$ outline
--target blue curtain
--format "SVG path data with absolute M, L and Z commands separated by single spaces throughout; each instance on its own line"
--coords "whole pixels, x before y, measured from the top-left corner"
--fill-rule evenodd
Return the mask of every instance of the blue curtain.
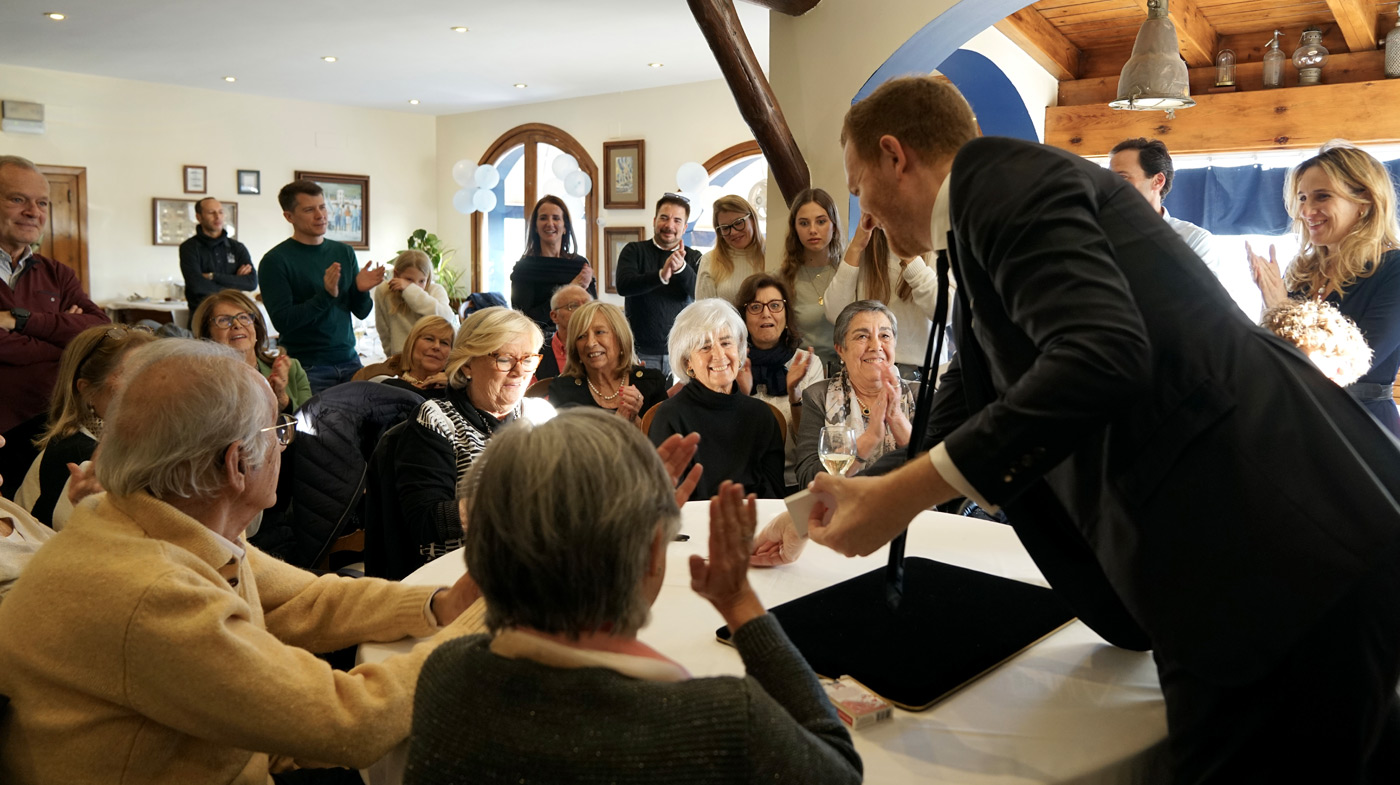
M 1258 165 L 1239 167 L 1212 167 L 1176 171 L 1171 193 L 1162 201 L 1172 216 L 1196 224 L 1216 235 L 1281 235 L 1291 231 L 1291 223 L 1284 206 L 1282 189 L 1287 172 L 1285 168 L 1265 169 Z M 1393 183 L 1400 179 L 1400 160 L 1385 163 Z

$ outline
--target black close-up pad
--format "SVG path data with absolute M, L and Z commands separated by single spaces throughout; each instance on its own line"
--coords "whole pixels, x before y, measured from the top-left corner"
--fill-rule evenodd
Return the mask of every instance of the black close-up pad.
M 905 560 L 904 597 L 894 611 L 887 602 L 884 567 L 770 609 L 816 674 L 831 678 L 847 675 L 897 706 L 914 711 L 926 709 L 1073 620 L 1070 609 L 1049 589 L 923 558 L 910 557 Z M 729 630 L 723 627 L 716 631 L 721 640 L 728 641 Z

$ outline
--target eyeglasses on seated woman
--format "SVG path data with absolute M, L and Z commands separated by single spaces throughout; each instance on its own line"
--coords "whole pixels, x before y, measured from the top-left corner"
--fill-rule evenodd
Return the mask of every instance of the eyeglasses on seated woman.
M 312 395 L 309 380 L 299 361 L 272 345 L 260 310 L 248 296 L 239 290 L 226 289 L 204 298 L 191 318 L 191 328 L 196 338 L 208 340 L 230 347 L 241 353 L 250 366 L 257 368 L 267 379 L 277 397 L 279 409 L 290 413 L 301 407 Z

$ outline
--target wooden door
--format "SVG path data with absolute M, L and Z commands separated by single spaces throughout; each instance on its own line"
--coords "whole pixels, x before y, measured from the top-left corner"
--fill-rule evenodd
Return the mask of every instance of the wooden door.
M 84 167 L 38 165 L 39 171 L 44 174 L 49 183 L 51 204 L 48 226 L 42 238 L 39 253 L 69 267 L 75 272 L 84 291 L 90 293 L 88 263 L 88 251 L 86 210 L 86 171 Z

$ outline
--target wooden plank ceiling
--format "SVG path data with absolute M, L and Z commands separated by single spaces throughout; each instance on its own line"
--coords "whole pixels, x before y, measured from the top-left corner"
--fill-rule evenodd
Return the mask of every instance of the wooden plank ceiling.
M 1395 24 L 1398 0 L 1169 0 L 1169 11 L 1177 29 L 1182 55 L 1191 70 L 1192 95 L 1207 91 L 1214 83 L 1214 57 L 1221 48 L 1234 49 L 1239 64 L 1237 81 L 1243 91 L 1262 88 L 1262 56 L 1275 28 L 1282 31 L 1281 48 L 1290 58 L 1304 28 L 1314 25 L 1323 30 L 1323 43 L 1333 56 L 1324 71 L 1324 83 L 1371 81 L 1383 75 L 1383 51 L 1377 45 Z M 1117 77 L 1129 57 L 1138 30 L 1147 15 L 1147 0 L 1039 0 L 995 25 L 1061 81 L 1059 106 L 1105 103 L 1116 95 Z M 1285 87 L 1296 84 L 1297 74 L 1290 62 L 1285 69 Z

